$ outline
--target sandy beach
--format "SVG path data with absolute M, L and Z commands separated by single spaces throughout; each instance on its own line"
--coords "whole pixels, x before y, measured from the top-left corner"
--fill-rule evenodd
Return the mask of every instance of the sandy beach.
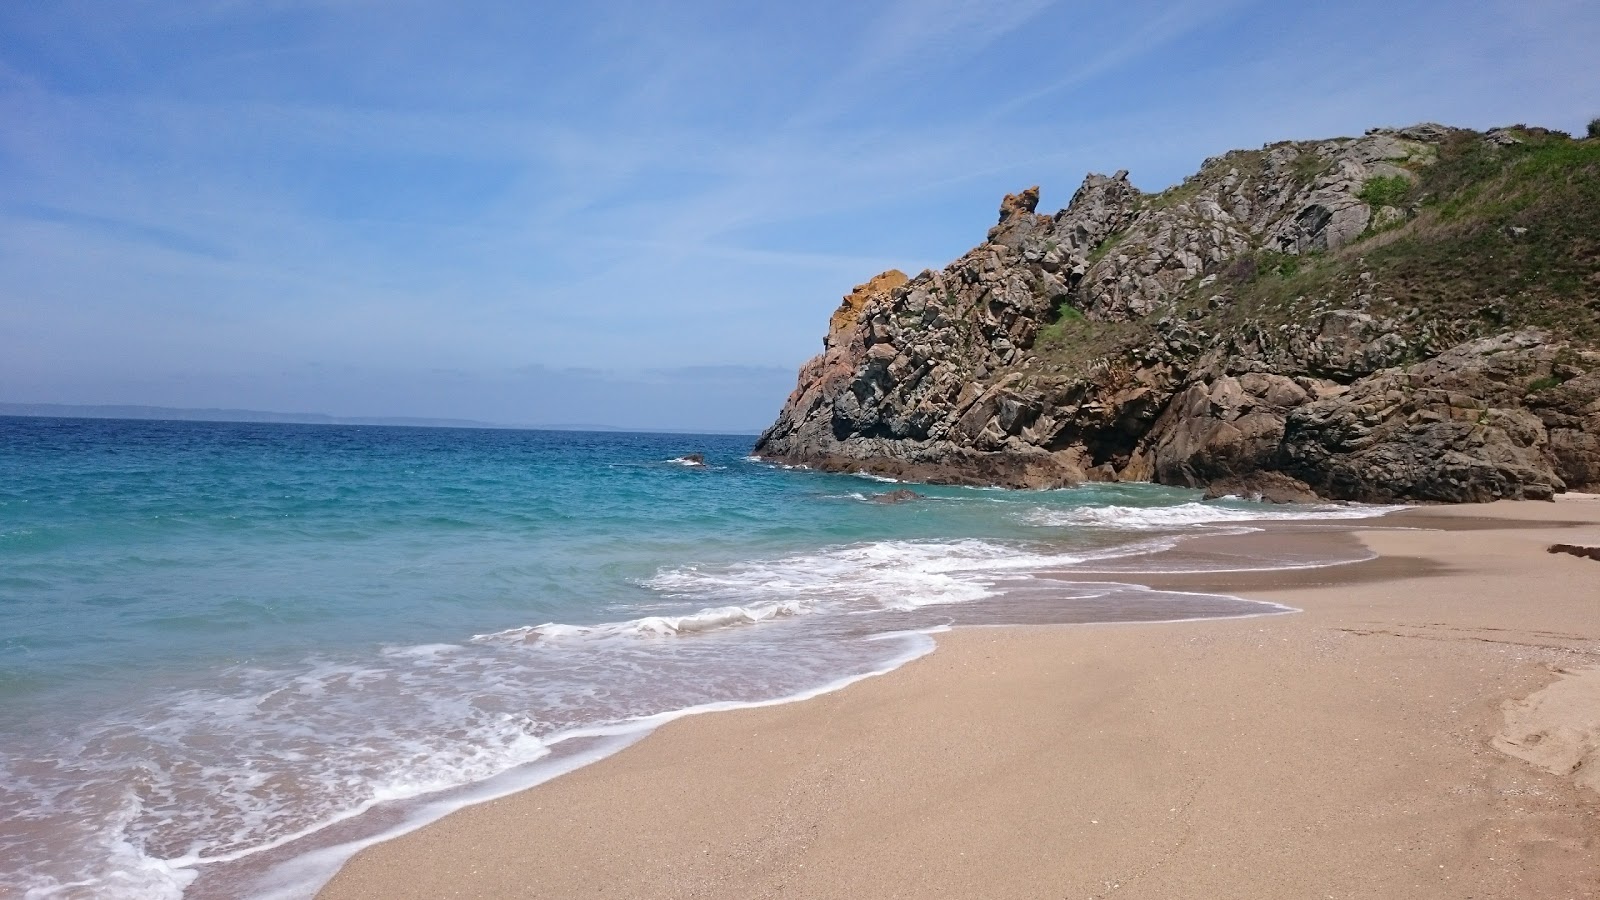
M 1558 502 L 1416 509 L 1320 534 L 1316 540 L 1364 542 L 1379 558 L 1335 568 L 1162 577 L 1153 586 L 1224 591 L 1298 607 L 1300 614 L 1189 623 L 960 629 L 938 636 L 938 651 L 891 673 L 803 703 L 697 716 L 673 722 L 621 753 L 526 792 L 460 811 L 425 828 L 362 852 L 320 893 L 322 898 L 719 898 L 1600 897 L 1600 561 L 1545 552 L 1550 543 L 1600 545 L 1600 499 L 1566 498 Z

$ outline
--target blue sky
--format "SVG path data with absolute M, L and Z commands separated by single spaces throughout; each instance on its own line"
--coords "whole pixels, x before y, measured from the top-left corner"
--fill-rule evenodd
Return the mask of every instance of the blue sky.
M 820 340 L 838 296 L 881 269 L 937 267 L 982 239 L 1003 193 L 1039 182 L 1047 209 L 1063 205 L 1086 172 L 1128 168 L 1141 188 L 1160 190 L 1226 149 L 1431 120 L 1478 127 L 1525 122 L 1576 131 L 1600 111 L 1600 5 L 1589 0 L 1279 4 L 1238 0 L 1103 3 L 1025 2 L 595 3 L 257 0 L 64 2 L 0 4 L 0 401 L 231 407 L 354 415 L 455 417 L 514 423 L 587 422 L 639 427 L 750 429 L 767 424 Z

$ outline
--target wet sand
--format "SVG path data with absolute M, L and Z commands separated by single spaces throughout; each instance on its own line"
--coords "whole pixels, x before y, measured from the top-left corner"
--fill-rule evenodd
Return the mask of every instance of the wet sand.
M 1552 542 L 1600 545 L 1600 499 L 1409 510 L 1378 521 L 1193 542 L 1182 551 L 1210 562 L 1313 542 L 1364 542 L 1379 558 L 1334 568 L 1170 575 L 1140 582 L 1179 590 L 1228 592 L 1302 608 L 1301 614 L 1184 623 L 958 629 L 939 636 L 939 650 L 892 673 L 801 703 L 676 720 L 623 752 L 539 787 L 458 812 L 418 831 L 361 852 L 321 893 L 326 898 L 544 897 L 548 898 L 1541 897 L 1600 897 L 1600 791 L 1600 756 L 1600 562 L 1544 551 Z

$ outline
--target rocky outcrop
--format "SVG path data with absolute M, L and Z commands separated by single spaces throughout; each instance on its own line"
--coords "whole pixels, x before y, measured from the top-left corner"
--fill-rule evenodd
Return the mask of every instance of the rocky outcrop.
M 1331 141 L 1276 145 L 1208 160 L 1198 175 L 1160 195 L 1143 195 L 1123 173 L 1087 176 L 1065 210 L 1040 216 L 1038 187 L 1006 196 L 986 241 L 939 272 L 885 273 L 847 294 L 831 322 L 823 353 L 804 366 L 796 390 L 755 448 L 761 456 L 833 470 L 862 470 L 910 480 L 1047 488 L 1087 480 L 1145 480 L 1293 499 L 1478 501 L 1502 497 L 1535 498 L 1600 482 L 1600 355 L 1554 332 L 1483 317 L 1440 316 L 1396 296 L 1353 250 L 1385 240 L 1379 232 L 1416 215 L 1370 185 L 1411 185 L 1439 158 L 1441 145 L 1490 137 L 1429 125 Z M 1292 272 L 1301 260 L 1320 262 L 1316 294 L 1272 296 L 1269 272 Z
M 1173 400 L 1145 443 L 1157 480 L 1173 484 L 1203 485 L 1269 471 L 1295 479 L 1320 496 L 1369 501 L 1421 499 L 1452 502 L 1478 502 L 1501 498 L 1548 499 L 1556 492 L 1593 483 L 1593 435 L 1600 433 L 1600 353 L 1580 353 L 1542 332 L 1530 330 L 1464 343 L 1422 363 L 1379 370 L 1348 385 L 1256 373 L 1192 383 Z M 1592 371 L 1560 385 L 1561 396 L 1544 397 L 1534 390 L 1559 378 L 1562 358 L 1569 358 Z M 1557 449 L 1577 445 L 1587 450 L 1561 459 Z
M 888 270 L 857 286 L 843 298 L 841 304 L 830 319 L 829 336 L 830 341 L 834 334 L 842 332 L 854 324 L 864 306 L 871 300 L 884 298 L 896 288 L 906 283 L 907 279 L 904 273 L 897 270 Z

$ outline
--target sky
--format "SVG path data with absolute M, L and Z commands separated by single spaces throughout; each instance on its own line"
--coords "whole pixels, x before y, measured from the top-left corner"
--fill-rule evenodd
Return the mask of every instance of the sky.
M 1281 3 L 1217 0 L 1094 2 L 911 0 L 788 3 L 331 0 L 66 0 L 0 4 L 0 401 L 219 407 L 356 416 L 450 417 L 516 424 L 588 423 L 645 428 L 756 431 L 772 420 L 843 293 L 882 270 L 937 268 L 982 240 L 1004 193 L 1042 184 L 1041 212 L 1064 206 L 1086 173 L 1127 169 L 1140 188 L 1159 191 L 1225 150 L 1431 120 L 1478 128 L 1522 122 L 1578 132 L 1600 111 L 1600 5 L 1591 0 Z

